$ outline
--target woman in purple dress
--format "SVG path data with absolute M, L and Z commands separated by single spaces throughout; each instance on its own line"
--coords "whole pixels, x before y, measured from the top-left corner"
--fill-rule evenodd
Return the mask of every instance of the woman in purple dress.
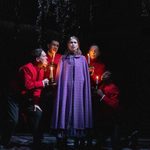
M 65 138 L 70 137 L 74 137 L 77 139 L 81 138 L 85 136 L 88 130 L 92 128 L 92 112 L 91 95 L 90 78 L 88 69 L 88 65 L 85 56 L 83 56 L 81 51 L 79 47 L 79 41 L 77 37 L 73 36 L 71 36 L 68 41 L 67 46 L 68 49 L 66 54 L 62 56 L 62 57 L 58 65 L 56 74 L 57 90 L 56 100 L 54 106 L 53 114 L 52 119 L 52 128 L 56 130 L 58 132 L 56 133 L 61 133 L 61 137 Z

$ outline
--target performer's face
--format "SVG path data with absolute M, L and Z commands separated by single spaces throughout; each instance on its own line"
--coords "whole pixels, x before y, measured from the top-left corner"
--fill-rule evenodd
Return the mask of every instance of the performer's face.
M 53 53 L 57 53 L 59 46 L 59 42 L 54 40 L 48 45 L 48 47 L 50 52 Z
M 76 39 L 72 38 L 68 43 L 68 47 L 69 51 L 74 53 L 79 47 L 78 41 Z
M 100 54 L 99 48 L 96 46 L 91 46 L 89 52 L 90 58 L 92 59 L 96 59 Z
M 36 61 L 37 61 L 39 65 L 38 66 L 42 67 L 46 67 L 48 63 L 47 58 L 47 56 L 45 52 L 43 51 L 42 50 L 41 56 L 36 59 Z

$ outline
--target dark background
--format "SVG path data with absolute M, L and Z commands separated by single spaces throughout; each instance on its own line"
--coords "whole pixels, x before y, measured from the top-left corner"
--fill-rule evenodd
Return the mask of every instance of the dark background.
M 123 123 L 125 127 L 123 130 L 138 129 L 140 132 L 141 136 L 148 136 L 150 132 L 150 111 L 149 107 L 150 95 L 150 48 L 150 16 L 149 12 L 150 4 L 149 0 L 138 0 L 134 1 L 128 0 L 85 0 L 63 0 L 59 1 L 55 0 L 41 0 L 37 1 L 33 0 L 28 1 L 24 0 L 16 0 L 12 1 L 6 0 L 0 0 L 0 48 L 1 56 L 0 54 L 1 80 L 1 85 L 5 86 L 5 82 L 10 78 L 18 67 L 27 61 L 27 54 L 34 48 L 41 47 L 46 50 L 46 45 L 49 40 L 56 38 L 60 39 L 61 45 L 59 52 L 63 54 L 65 47 L 66 36 L 75 35 L 79 37 L 81 44 L 81 49 L 86 56 L 89 46 L 93 43 L 97 44 L 101 47 L 103 61 L 113 73 L 114 80 L 119 87 L 121 92 L 121 98 L 120 100 L 123 107 Z

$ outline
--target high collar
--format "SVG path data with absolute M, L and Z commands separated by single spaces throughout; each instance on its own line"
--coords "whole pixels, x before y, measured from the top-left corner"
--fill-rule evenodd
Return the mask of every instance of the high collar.
M 67 53 L 69 54 L 65 55 L 65 58 L 78 58 L 82 55 L 72 54 L 74 53 Z

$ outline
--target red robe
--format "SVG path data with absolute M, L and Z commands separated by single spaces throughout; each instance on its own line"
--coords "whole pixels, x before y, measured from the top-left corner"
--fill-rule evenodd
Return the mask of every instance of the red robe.
M 54 64 L 56 64 L 57 65 L 62 55 L 57 53 L 55 56 L 54 60 Z M 48 59 L 48 63 L 51 63 L 52 61 L 52 57 L 49 55 L 47 55 Z
M 105 64 L 104 64 L 98 60 L 96 59 L 92 60 L 90 60 L 90 67 L 93 67 L 93 71 L 92 71 L 90 76 L 91 80 L 91 86 L 95 86 L 96 84 L 96 76 L 100 77 L 99 78 L 99 84 L 101 81 L 101 76 L 105 71 L 106 69 Z M 87 57 L 86 58 L 87 60 Z
M 93 101 L 93 110 L 94 126 L 100 128 L 111 126 L 114 121 L 115 123 L 118 118 L 120 108 L 119 101 L 119 95 L 120 95 L 118 87 L 115 84 L 112 83 L 99 87 L 103 92 L 105 95 L 102 101 L 100 96 L 93 96 L 92 103 Z
M 47 54 L 48 60 L 48 64 L 49 64 L 46 69 L 45 72 L 45 76 L 46 78 L 50 78 L 50 65 L 52 62 L 52 57 L 51 56 Z M 54 76 L 54 79 L 56 74 L 56 69 L 59 61 L 62 55 L 60 54 L 56 54 L 54 60 L 53 65 L 54 63 L 55 68 L 53 72 Z
M 39 68 L 33 64 L 31 63 L 29 63 L 25 65 L 21 67 L 20 66 L 19 73 L 19 79 L 20 83 L 19 84 L 21 88 L 21 94 L 23 95 L 27 95 L 28 93 L 28 97 L 31 98 L 32 98 L 34 104 L 39 104 L 40 102 L 40 98 L 43 87 L 44 87 L 42 81 L 44 78 L 44 70 Z
M 113 109 L 118 109 L 119 105 L 119 90 L 117 86 L 115 84 L 111 83 L 109 84 L 107 84 L 102 87 L 99 88 L 102 89 L 102 90 L 105 95 L 103 99 L 102 100 L 103 103 L 107 106 Z

